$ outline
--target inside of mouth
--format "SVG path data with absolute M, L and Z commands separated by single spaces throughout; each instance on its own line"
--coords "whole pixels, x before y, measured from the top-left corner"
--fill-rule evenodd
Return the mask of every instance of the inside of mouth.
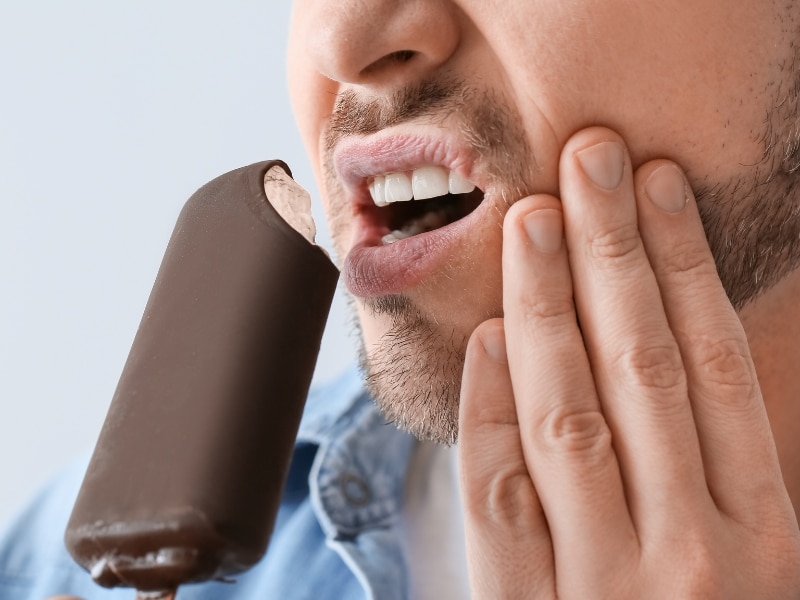
M 434 230 L 454 222 L 470 214 L 483 200 L 484 194 L 480 189 L 476 188 L 471 192 L 464 194 L 450 194 L 426 200 L 413 200 L 405 202 L 395 202 L 378 210 L 384 218 L 387 233 L 383 238 L 384 243 L 391 243 L 407 237 Z

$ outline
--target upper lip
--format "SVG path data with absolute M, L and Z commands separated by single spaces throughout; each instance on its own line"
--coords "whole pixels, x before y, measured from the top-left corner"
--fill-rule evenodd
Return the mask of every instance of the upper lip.
M 417 133 L 405 133 L 398 131 L 385 130 L 368 136 L 350 137 L 340 140 L 333 153 L 334 168 L 349 198 L 356 204 L 373 204 L 367 188 L 367 182 L 376 176 L 389 173 L 410 171 L 418 167 L 434 165 L 443 167 L 456 172 L 482 190 L 486 189 L 482 175 L 478 172 L 477 159 L 473 150 L 452 135 L 433 136 Z

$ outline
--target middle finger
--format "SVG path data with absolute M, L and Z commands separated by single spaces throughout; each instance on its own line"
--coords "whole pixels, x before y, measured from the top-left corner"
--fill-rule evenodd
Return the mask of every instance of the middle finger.
M 631 513 L 638 530 L 647 514 L 673 519 L 696 513 L 695 498 L 707 496 L 697 434 L 688 396 L 686 375 L 678 346 L 669 327 L 657 282 L 639 234 L 631 161 L 620 136 L 605 128 L 592 128 L 575 135 L 566 145 L 560 165 L 561 190 L 565 216 L 565 231 L 574 286 L 576 308 L 601 405 L 612 434 Z

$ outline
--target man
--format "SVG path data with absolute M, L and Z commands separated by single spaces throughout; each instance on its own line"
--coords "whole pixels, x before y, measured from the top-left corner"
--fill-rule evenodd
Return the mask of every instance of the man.
M 295 5 L 290 46 L 290 84 L 296 116 L 323 193 L 328 219 L 362 331 L 364 368 L 371 395 L 387 417 L 420 438 L 459 445 L 468 584 L 473 598 L 795 598 L 800 596 L 800 436 L 799 313 L 800 215 L 796 187 L 799 148 L 797 48 L 799 8 L 793 3 L 709 0 L 630 3 L 622 0 L 499 3 L 482 0 L 300 0 Z M 413 455 L 404 506 L 397 509 L 396 470 L 409 462 L 403 439 L 359 404 L 346 404 L 313 453 L 300 445 L 296 464 L 312 462 L 310 490 L 293 479 L 268 559 L 237 591 L 242 597 L 259 588 L 269 597 L 431 597 L 466 589 L 457 567 L 460 530 L 444 518 L 459 499 L 448 486 L 419 500 L 448 477 L 438 451 Z M 186 590 L 200 597 L 236 597 L 235 585 L 227 591 Z M 423 530 L 433 521 L 447 539 L 426 540 Z M 426 570 L 428 560 L 449 569 L 447 579 Z M 353 473 L 380 445 L 364 436 L 379 436 L 384 451 Z M 313 537 L 330 545 L 329 554 L 308 543 Z M 349 453 L 330 450 L 347 438 Z M 308 532 L 313 517 L 324 534 Z

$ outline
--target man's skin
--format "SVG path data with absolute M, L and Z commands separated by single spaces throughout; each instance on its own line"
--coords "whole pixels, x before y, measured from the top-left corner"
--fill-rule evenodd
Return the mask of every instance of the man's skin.
M 470 580 L 474 598 L 761 598 L 800 598 L 800 309 L 800 222 L 797 187 L 797 43 L 800 39 L 800 5 L 769 0 L 504 0 L 295 0 L 289 53 L 290 90 L 297 120 L 323 195 L 329 224 L 361 327 L 368 384 L 386 414 L 421 437 L 449 443 L 459 439 Z M 444 166 L 478 185 L 485 195 L 479 207 L 453 224 L 383 246 L 379 237 L 390 230 L 366 190 L 374 177 L 428 165 Z
M 800 538 L 794 505 L 800 507 L 800 325 L 796 195 L 794 191 L 795 48 L 800 10 L 794 3 L 716 0 L 668 1 L 587 0 L 504 2 L 480 0 L 297 0 L 295 4 L 289 53 L 290 86 L 295 113 L 321 188 L 334 240 L 361 323 L 368 382 L 386 414 L 421 436 L 451 442 L 459 428 L 470 578 L 474 597 L 585 598 L 792 598 L 800 596 Z M 365 190 L 375 176 L 412 169 L 434 163 L 458 172 L 486 192 L 482 204 L 458 223 L 383 247 L 367 229 L 380 222 Z M 771 246 L 764 245 L 776 223 L 788 234 Z M 699 205 L 715 257 L 706 242 Z

